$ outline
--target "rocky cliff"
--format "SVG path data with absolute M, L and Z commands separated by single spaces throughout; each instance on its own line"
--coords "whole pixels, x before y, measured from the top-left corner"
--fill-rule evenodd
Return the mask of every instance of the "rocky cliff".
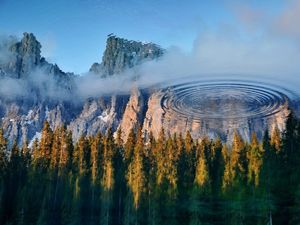
M 132 68 L 132 67 L 141 63 L 147 60 L 152 60 L 162 56 L 163 50 L 158 46 L 152 43 L 144 43 L 135 41 L 131 41 L 111 35 L 107 39 L 106 47 L 102 59 L 102 63 L 95 63 L 91 66 L 90 71 L 91 72 L 98 74 L 104 77 L 109 76 L 123 72 L 126 69 Z
M 145 112 L 147 100 L 141 104 L 140 101 L 143 97 L 137 87 L 132 91 L 132 95 L 127 94 L 107 96 L 107 95 L 96 98 L 90 98 L 84 101 L 76 100 L 76 82 L 77 76 L 71 73 L 66 73 L 60 70 L 58 66 L 47 62 L 41 55 L 41 45 L 36 39 L 34 35 L 29 33 L 24 33 L 23 37 L 20 41 L 12 37 L 6 40 L 5 44 L 0 45 L 0 52 L 2 53 L 0 59 L 0 83 L 1 92 L 0 101 L 0 111 L 1 123 L 10 141 L 17 139 L 20 145 L 25 139 L 31 142 L 36 138 L 39 138 L 44 121 L 48 120 L 52 128 L 56 128 L 64 124 L 72 131 L 74 140 L 77 140 L 83 134 L 92 135 L 98 132 L 105 132 L 109 126 L 115 130 L 119 127 L 125 128 L 142 121 L 142 117 Z M 101 65 L 101 72 L 102 76 L 113 75 L 142 62 L 144 60 L 149 60 L 161 56 L 163 50 L 153 44 L 144 44 L 140 42 L 129 41 L 121 38 L 113 37 L 109 37 L 107 41 L 107 48 L 105 51 Z M 14 87 L 21 87 L 22 89 L 16 93 L 10 93 L 10 89 L 5 89 L 5 84 L 9 85 L 14 84 Z M 137 113 L 138 115 L 131 118 L 131 113 Z M 132 119 L 128 123 L 128 118 Z
M 162 91 L 155 91 L 150 97 L 148 101 L 148 108 L 143 125 L 143 132 L 146 138 L 151 133 L 157 138 L 161 129 L 163 127 L 167 134 L 173 135 L 175 133 L 180 133 L 184 134 L 189 130 L 193 138 L 197 139 L 201 139 L 204 137 L 215 138 L 219 137 L 226 142 L 231 142 L 235 130 L 246 140 L 250 141 L 252 132 L 256 133 L 259 139 L 261 140 L 266 130 L 272 131 L 276 126 L 280 131 L 284 130 L 286 119 L 290 112 L 289 108 L 287 104 L 283 104 L 281 109 L 276 113 L 266 117 L 230 119 L 231 118 L 223 119 L 206 119 L 208 118 L 197 119 L 190 117 L 183 117 L 177 113 L 171 110 L 165 110 L 162 106 L 163 97 L 165 93 Z
M 109 126 L 115 131 L 120 128 L 122 132 L 122 139 L 126 140 L 131 128 L 142 127 L 146 139 L 151 131 L 156 138 L 162 127 L 170 134 L 179 133 L 185 133 L 188 129 L 196 139 L 206 136 L 213 137 L 220 136 L 225 141 L 230 140 L 235 129 L 246 139 L 249 139 L 251 132 L 256 131 L 260 138 L 265 129 L 272 129 L 276 126 L 283 130 L 286 117 L 289 113 L 288 105 L 282 106 L 280 111 L 264 118 L 246 119 L 237 121 L 228 119 L 224 120 L 212 120 L 184 118 L 174 111 L 164 109 L 162 102 L 166 91 L 159 88 L 150 90 L 140 90 L 134 83 L 131 93 L 119 95 L 101 96 L 80 101 L 76 99 L 76 82 L 77 76 L 71 73 L 64 73 L 58 66 L 47 62 L 41 55 L 41 45 L 32 34 L 25 33 L 21 41 L 11 38 L 0 46 L 0 88 L 4 88 L 3 83 L 8 81 L 23 85 L 17 87 L 26 86 L 26 95 L 22 91 L 15 96 L 9 96 L 5 94 L 10 93 L 10 89 L 0 90 L 0 113 L 1 123 L 10 141 L 17 139 L 20 145 L 25 140 L 32 142 L 35 138 L 39 138 L 44 121 L 48 120 L 53 129 L 64 124 L 72 131 L 74 140 L 78 140 L 82 134 L 93 135 L 99 132 L 105 132 Z M 123 39 L 111 35 L 107 40 L 107 46 L 101 63 L 92 65 L 90 71 L 104 77 L 120 73 L 125 70 L 133 67 L 147 60 L 152 60 L 162 56 L 164 50 L 152 43 L 147 44 Z

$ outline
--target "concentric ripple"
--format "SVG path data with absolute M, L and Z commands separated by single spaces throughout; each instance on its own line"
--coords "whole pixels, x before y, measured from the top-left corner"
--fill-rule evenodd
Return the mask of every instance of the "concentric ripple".
M 288 93 L 287 93 L 276 86 L 269 85 L 269 84 L 241 81 L 196 81 L 185 83 L 177 84 L 164 89 L 163 92 L 164 94 L 161 100 L 161 107 L 166 111 L 172 111 L 182 117 L 194 120 L 213 119 L 228 119 L 261 118 L 267 117 L 275 114 L 279 112 L 288 105 L 289 101 Z

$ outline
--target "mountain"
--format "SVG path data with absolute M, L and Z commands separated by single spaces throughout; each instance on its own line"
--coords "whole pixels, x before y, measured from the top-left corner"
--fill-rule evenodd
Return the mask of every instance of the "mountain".
M 17 41 L 14 37 L 9 37 L 5 44 L 0 46 L 1 52 L 6 52 L 6 62 L 4 59 L 0 60 L 0 65 L 2 73 L 12 78 L 25 78 L 30 75 L 30 73 L 38 68 L 44 69 L 50 75 L 61 77 L 64 76 L 66 78 L 67 74 L 60 70 L 56 64 L 51 64 L 46 61 L 45 58 L 41 57 L 41 44 L 37 40 L 35 36 L 31 33 L 24 33 L 21 41 Z
M 162 56 L 164 51 L 158 45 L 151 43 L 144 43 L 135 41 L 131 41 L 111 35 L 109 35 L 106 44 L 106 48 L 103 55 L 102 59 L 102 63 L 95 63 L 91 66 L 90 71 L 96 74 L 99 74 L 104 77 L 109 76 L 123 72 L 125 69 L 129 69 L 148 60 L 152 60 Z
M 131 128 L 141 127 L 146 138 L 152 133 L 156 138 L 163 127 L 168 134 L 185 133 L 188 129 L 194 138 L 213 137 L 220 136 L 224 141 L 231 140 L 234 130 L 238 131 L 244 138 L 249 140 L 250 136 L 253 131 L 257 132 L 260 139 L 266 129 L 272 130 L 276 126 L 282 130 L 289 111 L 288 106 L 283 106 L 281 111 L 266 118 L 258 118 L 250 120 L 246 118 L 239 121 L 223 120 L 214 121 L 202 119 L 197 121 L 180 117 L 176 112 L 167 110 L 162 107 L 162 101 L 166 91 L 156 87 L 149 89 L 141 89 L 133 83 L 131 93 L 121 94 L 103 95 L 83 100 L 79 99 L 77 95 L 78 82 L 79 76 L 72 73 L 63 72 L 57 65 L 49 63 L 41 55 L 41 45 L 32 33 L 24 33 L 23 39 L 19 40 L 13 37 L 9 37 L 0 44 L 0 116 L 2 125 L 10 142 L 16 139 L 20 145 L 26 140 L 32 143 L 35 138 L 39 138 L 44 120 L 48 120 L 52 129 L 65 125 L 72 131 L 74 141 L 78 140 L 82 134 L 93 135 L 99 132 L 105 132 L 110 126 L 115 131 L 121 127 L 123 140 L 126 140 Z M 155 44 L 132 41 L 109 35 L 101 63 L 92 64 L 90 72 L 103 78 L 103 83 L 110 76 L 117 76 L 124 71 L 149 60 L 157 60 L 164 54 L 164 50 Z
M 91 135 L 100 131 L 105 132 L 109 126 L 116 130 L 119 126 L 122 120 L 126 106 L 133 97 L 127 94 L 108 96 L 100 96 L 97 98 L 89 98 L 84 101 L 76 100 L 76 80 L 79 77 L 71 73 L 65 73 L 55 64 L 48 63 L 41 55 L 41 45 L 32 33 L 24 33 L 22 39 L 18 40 L 14 37 L 8 37 L 0 47 L 1 56 L 0 61 L 0 111 L 1 123 L 11 143 L 15 138 L 20 145 L 25 140 L 32 142 L 35 138 L 39 138 L 44 121 L 48 120 L 53 129 L 64 124 L 72 131 L 74 140 L 77 140 L 83 134 Z M 110 76 L 114 73 L 121 73 L 123 70 L 128 69 L 147 60 L 158 58 L 163 54 L 163 50 L 155 44 L 146 44 L 115 37 L 115 35 L 107 38 L 107 47 L 104 53 L 103 60 L 101 64 L 101 76 Z M 5 88 L 5 84 L 10 85 L 9 89 Z M 21 89 L 14 91 L 10 89 Z

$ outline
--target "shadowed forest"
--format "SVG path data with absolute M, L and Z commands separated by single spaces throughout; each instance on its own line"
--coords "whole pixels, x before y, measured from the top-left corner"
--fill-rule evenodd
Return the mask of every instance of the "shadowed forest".
M 236 131 L 231 144 L 225 145 L 220 139 L 212 140 L 204 137 L 201 141 L 193 140 L 190 133 L 170 136 L 162 129 L 157 140 L 151 135 L 146 143 L 140 129 L 132 130 L 125 144 L 121 138 L 121 129 L 117 133 L 115 139 L 110 128 L 106 133 L 90 137 L 82 136 L 78 142 L 73 145 L 72 134 L 64 127 L 52 130 L 48 122 L 45 122 L 40 140 L 35 140 L 31 147 L 26 143 L 20 148 L 15 141 L 11 148 L 4 136 L 4 131 L 0 130 L 0 224 L 37 224 L 41 225 L 48 224 L 100 224 L 104 225 L 115 224 L 196 224 L 228 224 L 233 225 L 252 224 L 300 224 L 300 122 L 291 114 L 288 118 L 285 131 L 281 134 L 277 128 L 270 134 L 266 132 L 261 142 L 253 132 L 250 143 L 243 140 Z

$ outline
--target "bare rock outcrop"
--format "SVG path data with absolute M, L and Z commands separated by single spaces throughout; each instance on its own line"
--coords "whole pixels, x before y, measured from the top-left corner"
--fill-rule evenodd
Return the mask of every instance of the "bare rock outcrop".
M 172 135 L 175 133 L 179 134 L 180 133 L 184 134 L 188 131 L 190 131 L 194 139 L 201 139 L 204 137 L 214 138 L 219 137 L 226 142 L 231 142 L 235 129 L 246 140 L 250 140 L 252 132 L 256 132 L 257 136 L 261 139 L 263 137 L 265 130 L 269 130 L 271 132 L 277 126 L 282 131 L 284 130 L 286 118 L 290 112 L 287 105 L 282 106 L 283 108 L 277 113 L 268 117 L 262 118 L 244 119 L 234 120 L 230 119 L 224 120 L 217 119 L 213 120 L 204 118 L 201 120 L 193 120 L 193 118 L 184 118 L 173 111 L 164 110 L 161 105 L 161 101 L 163 94 L 161 91 L 156 91 L 150 97 L 148 103 L 148 109 L 144 120 L 143 131 L 146 139 L 151 131 L 157 139 L 162 126 L 167 134 Z
M 152 60 L 157 58 L 163 55 L 163 50 L 158 45 L 151 43 L 144 43 L 136 41 L 132 41 L 117 37 L 111 34 L 108 37 L 105 51 L 102 58 L 102 63 L 95 63 L 91 66 L 90 71 L 96 74 L 98 74 L 104 77 L 109 76 L 120 73 L 127 69 L 131 68 L 147 60 Z
M 135 129 L 135 130 L 139 127 L 137 126 L 142 126 L 145 114 L 147 101 L 146 103 L 143 95 L 140 90 L 136 87 L 135 86 L 132 90 L 130 97 L 123 115 L 119 125 L 118 129 L 121 129 L 122 133 L 122 138 L 125 142 L 126 141 L 128 136 L 131 129 Z

